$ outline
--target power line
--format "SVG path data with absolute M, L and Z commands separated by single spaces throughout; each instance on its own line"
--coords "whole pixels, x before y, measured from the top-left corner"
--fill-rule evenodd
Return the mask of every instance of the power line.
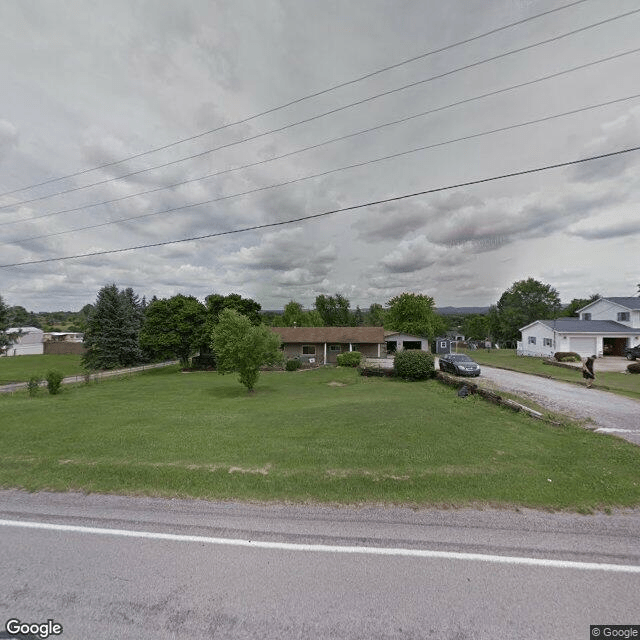
M 289 185 L 355 168 L 361 167 L 423 151 L 502 132 L 540 123 L 602 107 L 620 103 L 640 97 L 640 93 L 633 95 L 575 109 L 519 123 L 508 125 L 490 130 L 415 148 L 341 167 L 275 184 L 264 186 L 238 193 L 189 204 L 112 221 L 98 223 L 77 228 L 18 239 L 6 242 L 0 244 L 2 246 L 63 235 L 137 220 L 222 201 L 280 187 Z
M 508 125 L 490 130 L 415 148 L 392 154 L 306 176 L 238 193 L 189 204 L 112 221 L 98 223 L 77 228 L 8 241 L 0 244 L 2 246 L 63 235 L 142 219 L 226 200 L 280 187 L 289 185 L 355 168 L 361 167 L 423 151 L 502 132 L 540 123 L 602 107 L 620 103 L 640 97 L 640 93 L 633 95 L 575 109 L 519 123 Z
M 281 132 L 302 124 L 306 124 L 348 109 L 365 104 L 372 101 L 452 75 L 461 71 L 468 70 L 509 56 L 518 53 L 560 40 L 567 37 L 640 12 L 640 8 L 565 33 L 542 41 L 521 47 L 465 65 L 449 71 L 445 72 L 389 90 L 368 97 L 292 123 L 238 140 L 160 164 L 130 172 L 118 176 L 71 188 L 50 194 L 0 207 L 2 209 L 21 205 L 102 185 L 170 166 L 205 156 L 220 150 L 225 149 Z
M 320 218 L 339 213 L 343 213 L 359 209 L 435 193 L 453 189 L 476 185 L 493 181 L 545 171 L 616 156 L 640 150 L 640 145 L 607 153 L 578 159 L 510 173 L 421 191 L 331 210 L 278 222 L 269 223 L 186 238 L 147 244 L 124 248 L 92 252 L 61 257 L 36 260 L 0 265 L 0 268 L 6 268 L 33 264 L 37 264 L 102 255 L 106 255 L 187 242 L 287 225 Z
M 122 201 L 138 196 L 150 194 L 210 178 L 262 165 L 299 154 L 311 150 L 384 128 L 443 111 L 450 108 L 528 86 L 564 75 L 628 55 L 639 52 L 640 48 L 636 48 L 550 74 L 528 81 L 461 100 L 379 125 L 354 132 L 282 154 L 251 163 L 219 171 L 199 177 L 189 179 L 121 197 L 71 208 L 55 211 L 29 218 L 0 223 L 0 226 L 4 226 L 37 220 L 62 214 L 85 210 L 91 208 Z
M 10 191 L 0 193 L 0 197 L 12 194 L 84 174 L 101 169 L 113 166 L 182 144 L 231 127 L 249 122 L 260 117 L 342 88 L 421 59 L 470 43 L 505 30 L 577 5 L 582 4 L 588 0 L 576 0 L 569 3 L 502 26 L 472 37 L 411 57 L 352 79 L 306 95 L 283 104 L 244 118 L 155 148 L 114 161 L 36 183 Z

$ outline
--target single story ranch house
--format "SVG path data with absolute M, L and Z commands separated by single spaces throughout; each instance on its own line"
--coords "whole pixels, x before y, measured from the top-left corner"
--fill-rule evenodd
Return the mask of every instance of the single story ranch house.
M 364 357 L 380 358 L 386 356 L 386 347 L 383 327 L 271 327 L 272 331 L 280 335 L 285 356 L 289 358 L 299 358 L 304 362 L 317 365 L 337 363 L 337 356 L 341 353 L 349 351 L 360 351 Z
M 640 297 L 610 297 L 601 298 L 578 310 L 579 318 L 564 318 L 537 320 L 521 329 L 522 340 L 518 342 L 517 351 L 518 355 L 550 356 L 557 352 L 576 352 L 583 358 L 593 355 L 600 357 L 608 355 L 624 355 L 625 348 L 640 344 Z

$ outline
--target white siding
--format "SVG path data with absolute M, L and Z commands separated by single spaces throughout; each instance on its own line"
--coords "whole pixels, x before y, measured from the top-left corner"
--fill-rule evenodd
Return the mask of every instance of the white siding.
M 582 320 L 585 314 L 591 314 L 591 320 L 608 320 L 615 321 L 633 328 L 640 328 L 640 311 L 636 310 L 630 310 L 606 299 L 602 299 L 595 302 L 579 315 Z M 630 313 L 628 321 L 618 320 L 618 313 Z
M 553 330 L 541 323 L 537 322 L 532 325 L 521 332 L 522 337 L 522 341 L 518 352 L 522 355 L 533 356 L 551 356 L 555 351 L 553 340 Z M 545 338 L 550 344 L 545 345 Z M 535 343 L 531 342 L 535 339 Z

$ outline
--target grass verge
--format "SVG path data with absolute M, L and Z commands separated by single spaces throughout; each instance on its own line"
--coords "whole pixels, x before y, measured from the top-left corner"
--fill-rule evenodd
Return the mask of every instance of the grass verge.
M 556 427 L 492 405 L 476 397 L 458 398 L 455 390 L 436 382 L 408 383 L 392 379 L 362 378 L 353 369 L 331 368 L 300 372 L 263 373 L 252 396 L 233 377 L 209 373 L 180 373 L 175 366 L 121 379 L 68 387 L 60 396 L 41 395 L 30 399 L 26 392 L 0 398 L 1 426 L 0 483 L 2 487 L 247 500 L 345 503 L 393 503 L 460 506 L 480 503 L 582 511 L 640 505 L 640 448 L 612 436 L 589 432 L 570 424 Z

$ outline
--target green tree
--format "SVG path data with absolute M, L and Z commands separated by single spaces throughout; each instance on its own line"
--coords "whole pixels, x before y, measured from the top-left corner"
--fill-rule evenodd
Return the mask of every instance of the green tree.
M 316 297 L 315 304 L 315 308 L 322 319 L 324 326 L 350 326 L 351 315 L 350 312 L 350 301 L 340 294 L 336 292 L 335 296 L 330 296 L 320 295 Z
M 277 363 L 282 361 L 282 354 L 280 350 L 280 337 L 264 325 L 257 326 L 253 324 L 249 318 L 232 309 L 224 309 L 220 312 L 218 322 L 212 333 L 212 348 L 215 353 L 217 362 L 217 368 L 220 373 L 226 373 L 237 372 L 239 382 L 247 387 L 248 391 L 252 392 L 259 376 L 260 367 Z
M 6 329 L 9 328 L 8 319 L 8 307 L 0 295 L 0 353 L 3 353 L 7 347 L 11 344 L 11 340 L 6 333 Z
M 505 343 L 512 343 L 518 340 L 520 336 L 520 329 L 536 320 L 557 317 L 562 307 L 557 289 L 531 278 L 514 283 L 508 290 L 504 292 L 495 306 L 490 309 L 489 316 L 489 330 L 495 340 Z
M 284 308 L 284 312 L 282 318 L 282 326 L 286 327 L 305 326 L 305 313 L 301 304 L 293 300 L 291 300 Z
M 261 305 L 255 301 L 249 298 L 244 298 L 238 294 L 235 293 L 225 296 L 218 294 L 213 294 L 206 297 L 205 302 L 210 319 L 210 326 L 217 324 L 220 313 L 225 309 L 232 309 L 249 318 L 255 326 L 262 324 L 261 309 Z
M 462 323 L 461 330 L 466 339 L 475 340 L 485 340 L 489 334 L 488 318 L 484 315 L 474 314 L 475 315 L 466 316 Z
M 322 318 L 316 310 L 305 311 L 300 303 L 291 300 L 285 307 L 278 326 L 286 326 L 291 327 L 295 326 L 302 327 L 313 327 L 324 326 Z
M 576 298 L 572 299 L 570 303 L 564 308 L 560 314 L 560 316 L 565 317 L 576 317 L 578 310 L 593 302 L 597 300 L 601 297 L 599 293 L 595 293 L 588 298 Z
M 115 283 L 104 287 L 99 291 L 94 307 L 89 316 L 83 342 L 87 350 L 83 358 L 83 365 L 88 369 L 107 369 L 138 364 L 143 358 L 139 343 L 139 332 L 142 324 L 143 316 L 138 297 L 131 288 L 119 292 Z
M 177 357 L 183 367 L 189 367 L 189 359 L 208 339 L 206 328 L 207 310 L 205 306 L 194 297 L 179 294 L 168 299 L 156 300 L 146 307 L 144 323 L 140 332 L 140 346 L 153 357 L 157 358 L 170 357 Z
M 365 322 L 367 326 L 384 326 L 384 322 L 386 314 L 384 307 L 378 303 L 374 303 L 370 305 Z
M 442 318 L 435 312 L 434 299 L 425 295 L 405 292 L 389 300 L 384 327 L 389 330 L 398 331 L 418 336 L 423 336 L 431 339 L 444 332 L 446 327 Z

